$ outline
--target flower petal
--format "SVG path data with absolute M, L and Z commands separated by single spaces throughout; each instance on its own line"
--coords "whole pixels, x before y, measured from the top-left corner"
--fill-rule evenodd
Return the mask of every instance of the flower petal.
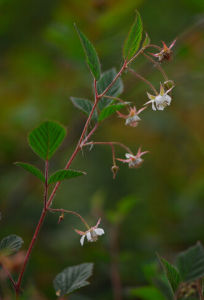
M 155 98 L 155 96 L 150 94 L 150 93 L 147 92 L 147 95 L 150 100 L 154 100 Z
M 99 236 L 104 234 L 104 230 L 101 228 L 97 228 L 96 230 L 95 228 L 95 233 Z
M 80 239 L 81 246 L 83 246 L 84 242 L 85 236 L 84 234 Z
M 90 231 L 89 230 L 86 234 L 87 239 L 88 241 L 92 241 L 92 239 Z
M 156 110 L 156 108 L 154 104 L 154 101 L 152 101 L 152 108 L 155 112 Z

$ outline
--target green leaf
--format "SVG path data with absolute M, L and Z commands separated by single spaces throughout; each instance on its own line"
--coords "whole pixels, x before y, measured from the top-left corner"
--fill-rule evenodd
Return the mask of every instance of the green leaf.
M 183 281 L 187 282 L 189 281 L 193 281 L 200 278 L 204 276 L 204 249 L 200 242 L 198 242 L 195 246 L 191 247 L 185 251 L 179 254 L 177 258 L 177 266 L 183 280 Z
M 92 275 L 93 267 L 93 263 L 85 263 L 83 264 L 78 265 L 70 267 L 69 267 L 65 269 L 55 277 L 54 282 L 54 286 L 56 293 L 57 296 L 62 296 L 66 294 L 68 294 L 78 289 L 87 285 L 90 283 L 86 280 Z
M 75 23 L 75 28 L 78 34 L 86 56 L 86 61 L 94 78 L 97 80 L 99 80 L 101 71 L 99 59 L 97 55 L 96 51 L 93 45 L 92 44 L 87 38 L 79 29 Z
M 89 115 L 91 111 L 93 106 L 93 102 L 92 102 L 89 100 L 81 98 L 74 97 L 70 97 L 71 101 L 72 101 L 73 105 L 81 110 L 87 115 Z M 95 121 L 97 121 L 98 116 L 97 111 L 95 108 L 92 118 Z
M 21 162 L 17 162 L 14 164 L 21 167 L 32 174 L 38 178 L 43 182 L 45 182 L 45 178 L 41 171 L 36 167 L 30 164 Z
M 98 94 L 99 94 L 103 93 L 105 89 L 106 89 L 116 76 L 117 74 L 117 72 L 115 68 L 113 68 L 111 69 L 106 71 L 102 74 L 100 79 L 97 83 L 97 90 Z M 123 88 L 123 83 L 121 78 L 118 78 L 111 88 L 107 91 L 106 95 L 108 96 L 115 97 L 119 96 L 123 91 L 124 87 Z M 112 102 L 113 101 L 109 99 L 104 97 L 102 98 L 101 98 L 98 104 L 98 108 L 101 110 Z
M 33 151 L 43 159 L 46 160 L 51 158 L 55 152 L 62 142 L 66 134 L 66 131 L 64 127 L 59 124 L 55 122 L 49 121 L 47 121 L 43 123 L 38 127 L 31 132 L 28 137 L 29 144 Z
M 138 11 L 134 22 L 132 25 L 126 40 L 125 41 L 123 49 L 123 55 L 125 60 L 130 60 L 128 59 L 132 58 L 139 48 L 142 37 L 143 26 L 142 23 L 141 17 L 139 13 Z
M 18 251 L 21 247 L 23 243 L 23 242 L 22 238 L 18 236 L 13 234 L 14 235 L 10 235 L 4 238 L 0 241 L 0 255 L 4 255 L 7 256 L 13 254 Z
M 81 171 L 71 170 L 61 170 L 57 171 L 49 177 L 48 184 L 55 183 L 59 181 L 66 180 L 64 179 L 69 179 L 83 175 L 86 175 L 86 173 Z
M 177 269 L 167 261 L 163 258 L 158 257 L 160 258 L 159 259 L 165 272 L 167 278 L 172 289 L 174 293 L 176 292 L 181 281 L 181 277 Z
M 144 287 L 135 288 L 131 289 L 128 294 L 131 296 L 138 297 L 141 299 L 148 300 L 164 300 L 166 299 L 162 293 L 156 287 L 152 286 L 142 286 Z
M 146 35 L 142 45 L 142 48 L 144 48 L 150 44 L 150 39 L 147 33 L 146 34 Z
M 125 106 L 129 104 L 129 102 L 123 102 L 125 103 L 116 104 L 112 104 L 108 106 L 107 106 L 103 109 L 99 115 L 98 121 L 102 121 L 108 117 L 121 109 Z

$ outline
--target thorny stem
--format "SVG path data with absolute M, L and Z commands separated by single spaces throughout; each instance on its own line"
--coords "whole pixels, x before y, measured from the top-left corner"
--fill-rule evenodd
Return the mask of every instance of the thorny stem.
M 138 78 L 144 82 L 148 85 L 149 85 L 152 90 L 153 90 L 156 95 L 158 95 L 158 93 L 155 88 L 150 81 L 149 81 L 139 74 L 132 69 L 130 68 L 128 68 L 129 71 Z
M 125 145 L 119 142 L 89 142 L 85 144 L 82 146 L 97 145 L 110 145 L 108 146 L 112 147 L 112 145 L 118 145 L 126 150 L 128 153 L 133 154 L 129 147 L 128 147 Z
M 151 58 L 151 57 L 144 53 L 142 53 L 143 55 L 144 56 L 155 65 L 156 68 L 160 71 L 163 76 L 166 82 L 168 79 L 168 77 L 166 73 L 159 63 L 155 62 L 155 60 Z
M 83 217 L 79 214 L 77 212 L 64 209 L 56 209 L 48 208 L 48 211 L 53 212 L 58 212 L 63 213 L 61 214 L 68 213 L 74 215 L 80 218 L 81 220 L 87 228 L 89 230 L 90 228 L 88 224 Z

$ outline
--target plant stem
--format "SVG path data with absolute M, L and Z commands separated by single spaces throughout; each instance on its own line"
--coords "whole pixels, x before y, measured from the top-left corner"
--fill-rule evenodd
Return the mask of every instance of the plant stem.
M 34 245 L 37 239 L 40 230 L 45 218 L 47 211 L 49 210 L 57 190 L 60 185 L 60 182 L 57 182 L 48 200 L 47 199 L 47 191 L 45 192 L 46 196 L 46 206 L 44 206 L 39 220 L 33 236 L 28 249 L 26 255 L 22 269 L 20 273 L 16 285 L 15 283 L 16 299 L 17 299 L 19 294 L 22 280 L 25 270 L 31 254 Z M 105 95 L 106 93 L 112 86 L 121 75 L 123 71 L 126 67 L 127 62 L 125 61 L 121 69 L 118 73 L 113 80 L 101 95 L 98 95 L 97 90 L 96 81 L 94 78 L 94 87 L 95 99 L 94 104 L 85 124 L 82 132 L 78 142 L 75 149 L 65 167 L 66 171 L 70 166 L 77 154 L 81 149 L 81 144 L 83 140 L 87 130 L 93 114 L 95 109 L 96 109 L 99 99 Z M 96 129 L 98 125 L 95 125 L 95 126 L 92 130 L 88 135 L 89 139 Z M 86 136 L 85 141 L 87 141 L 88 140 Z M 48 169 L 48 165 L 47 163 L 47 168 L 45 169 Z M 46 173 L 48 174 L 48 170 Z M 45 195 L 44 198 L 45 199 Z M 45 204 L 45 200 L 44 201 Z
M 204 300 L 204 298 L 202 290 L 202 284 L 201 280 L 198 280 L 197 283 L 197 288 L 199 296 L 199 298 L 200 300 Z
M 112 97 L 112 96 L 105 95 L 104 97 L 110 99 L 117 100 L 122 103 L 125 103 L 125 101 L 120 98 L 116 97 Z
M 159 63 L 155 62 L 154 59 L 153 59 L 149 56 L 147 54 L 143 53 L 143 54 L 148 60 L 152 62 L 161 73 L 163 76 L 166 82 L 168 79 L 168 77 L 164 70 Z
M 158 93 L 155 88 L 150 81 L 149 81 L 139 74 L 132 69 L 130 68 L 128 68 L 129 71 L 138 78 L 144 82 L 148 85 L 149 85 L 152 90 L 153 90 L 156 95 L 158 95 Z
M 98 96 L 99 99 L 102 98 L 113 85 L 116 81 L 121 75 L 124 70 L 126 69 L 127 65 L 127 61 L 125 60 L 123 65 L 122 67 L 118 73 L 113 80 L 104 91 L 104 92 L 99 95 Z
M 4 271 L 8 277 L 14 288 L 15 290 L 16 288 L 16 286 L 15 281 L 14 281 L 12 276 L 8 270 L 1 261 L 1 265 Z
M 125 145 L 119 142 L 89 142 L 85 144 L 82 146 L 97 145 L 109 145 L 111 148 L 113 144 L 118 145 L 126 150 L 128 153 L 133 154 L 129 147 L 128 147 Z
M 76 216 L 79 217 L 84 224 L 87 228 L 89 230 L 90 228 L 86 221 L 85 220 L 81 215 L 76 212 L 64 209 L 56 209 L 48 208 L 48 211 L 55 212 L 68 213 Z
M 48 173 L 49 163 L 47 159 L 45 162 L 45 178 L 44 193 L 44 209 L 46 209 L 47 200 L 48 192 Z
M 19 295 L 21 283 L 24 272 L 27 264 L 33 247 L 37 238 L 41 227 L 45 218 L 47 210 L 44 207 L 41 214 L 41 216 L 38 223 L 33 236 L 31 242 L 27 251 L 23 266 L 18 278 L 18 280 L 16 284 L 16 293 L 17 297 Z

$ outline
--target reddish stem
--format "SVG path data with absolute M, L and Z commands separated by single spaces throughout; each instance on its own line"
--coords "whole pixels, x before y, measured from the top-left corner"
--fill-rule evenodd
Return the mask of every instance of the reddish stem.
M 98 95 L 99 100 L 101 98 L 102 98 L 113 85 L 116 81 L 121 75 L 124 70 L 125 70 L 127 66 L 127 62 L 126 59 L 122 67 L 118 73 L 113 80 L 104 91 L 102 94 Z
M 59 186 L 60 186 L 60 182 L 57 182 L 48 200 L 47 199 L 47 194 L 46 197 L 46 205 L 43 209 L 38 223 L 26 254 L 25 260 L 21 271 L 19 275 L 17 283 L 15 285 L 16 295 L 16 299 L 18 297 L 22 280 L 28 261 L 32 250 L 39 233 L 41 227 L 44 221 L 46 214 L 50 207 L 53 199 Z M 126 68 L 127 62 L 125 61 L 121 69 L 118 74 L 117 74 L 113 80 L 101 95 L 98 95 L 97 90 L 96 81 L 94 78 L 94 85 L 95 99 L 94 104 L 82 131 L 80 138 L 74 151 L 70 158 L 65 167 L 65 170 L 69 168 L 72 162 L 76 156 L 77 154 L 81 149 L 81 144 L 83 140 L 95 109 L 96 109 L 99 99 L 105 95 L 106 93 L 112 86 L 122 73 L 125 68 Z M 97 127 L 97 126 L 93 128 L 93 130 L 89 133 L 88 137 L 90 138 L 91 134 L 93 134 Z
M 46 209 L 47 200 L 48 190 L 48 172 L 49 164 L 48 160 L 46 160 L 45 165 L 45 178 L 44 193 L 44 208 Z
M 26 267 L 34 245 L 39 233 L 41 227 L 44 221 L 48 209 L 52 203 L 52 201 L 58 188 L 60 184 L 60 182 L 58 182 L 55 186 L 47 202 L 47 190 L 49 189 L 45 188 L 45 189 L 44 204 L 46 199 L 46 205 L 43 209 L 38 223 L 32 239 L 28 249 L 26 255 L 22 269 L 19 275 L 18 280 L 15 286 L 16 293 L 16 297 L 18 297 L 22 280 L 23 275 Z M 84 128 L 81 135 L 76 147 L 74 151 L 65 168 L 66 169 L 68 169 L 74 159 L 81 148 L 80 147 L 82 141 L 86 132 L 92 116 L 99 100 L 96 88 L 96 80 L 94 80 L 95 96 L 95 101 L 91 111 L 87 120 L 84 126 Z M 48 162 L 46 165 L 46 171 L 48 166 Z M 46 172 L 46 178 L 48 173 L 48 171 L 47 170 Z M 48 185 L 46 183 L 45 187 Z
M 119 142 L 89 142 L 85 144 L 82 146 L 97 145 L 109 145 L 112 149 L 112 145 L 118 145 L 126 150 L 128 153 L 133 154 L 129 147 L 128 147 L 125 145 Z
M 149 85 L 152 90 L 153 90 L 156 95 L 158 95 L 158 94 L 155 88 L 152 84 L 152 83 L 142 76 L 133 70 L 134 69 L 128 68 L 129 71 L 135 76 L 144 82 L 148 85 Z
M 16 288 L 16 286 L 15 281 L 14 281 L 12 276 L 8 270 L 4 265 L 1 261 L 1 263 L 2 267 L 4 271 L 8 277 L 14 288 L 15 290 Z
M 64 209 L 56 209 L 48 208 L 49 211 L 54 212 L 61 212 L 62 214 L 67 213 L 74 215 L 80 218 L 80 219 L 84 224 L 87 228 L 89 230 L 90 228 L 88 224 L 83 217 L 79 214 L 77 212 Z
M 46 215 L 47 210 L 44 207 L 40 218 L 35 231 L 32 239 L 28 249 L 26 255 L 22 269 L 19 275 L 18 280 L 16 284 L 16 296 L 18 296 L 19 295 L 21 283 L 24 272 L 27 264 L 33 247 L 37 238 L 41 227 L 43 223 L 44 219 Z

